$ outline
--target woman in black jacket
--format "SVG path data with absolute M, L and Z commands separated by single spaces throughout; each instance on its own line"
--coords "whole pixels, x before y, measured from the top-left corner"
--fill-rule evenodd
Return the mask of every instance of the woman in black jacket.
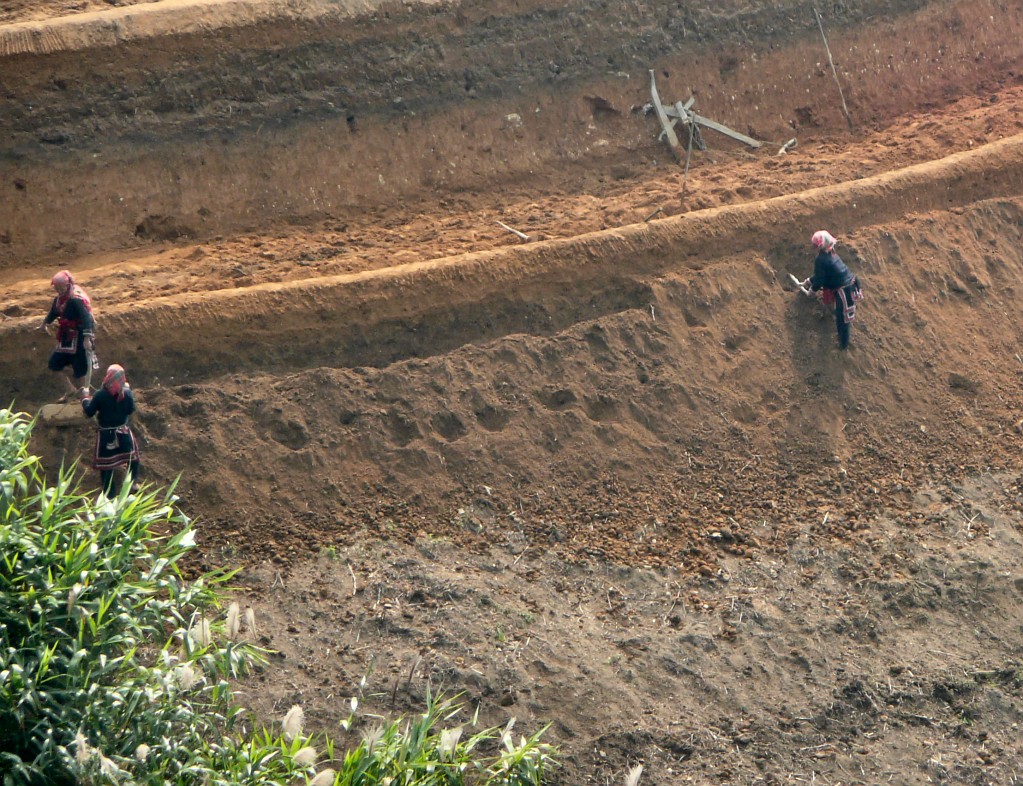
M 851 324 L 855 316 L 856 305 L 863 297 L 859 281 L 851 272 L 834 250 L 837 241 L 828 231 L 820 230 L 812 234 L 811 243 L 819 251 L 815 259 L 814 275 L 802 282 L 802 286 L 808 293 L 821 291 L 825 305 L 834 305 L 836 324 L 840 348 L 844 350 L 848 348 L 851 330 Z
M 38 329 L 47 333 L 52 322 L 57 321 L 56 338 L 57 342 L 48 362 L 49 369 L 61 376 L 68 390 L 57 402 L 65 403 L 73 396 L 80 393 L 87 395 L 95 359 L 94 331 L 95 327 L 90 296 L 74 281 L 70 271 L 64 270 L 54 275 L 51 284 L 57 294 L 52 301 L 50 309 Z M 68 365 L 71 369 L 73 381 L 66 376 Z
M 93 468 L 100 472 L 102 489 L 108 497 L 117 496 L 121 487 L 115 471 L 121 467 L 126 468 L 126 475 L 132 486 L 138 481 L 141 469 L 140 453 L 136 439 L 128 424 L 129 419 L 135 410 L 135 401 L 131 390 L 126 381 L 124 369 L 119 365 L 115 364 L 108 367 L 101 388 L 93 396 L 83 399 L 82 406 L 87 417 L 97 416 L 99 429 L 93 459 Z

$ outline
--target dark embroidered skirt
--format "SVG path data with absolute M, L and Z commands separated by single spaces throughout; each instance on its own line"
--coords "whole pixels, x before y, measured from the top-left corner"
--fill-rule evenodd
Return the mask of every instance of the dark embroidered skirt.
M 140 451 L 136 440 L 130 428 L 126 425 L 115 428 L 101 428 L 97 434 L 97 439 L 93 459 L 93 468 L 97 470 L 109 470 L 123 466 L 128 467 L 132 461 L 140 461 Z
M 862 288 L 857 278 L 853 278 L 852 283 L 837 289 L 822 289 L 822 298 L 825 306 L 836 306 L 836 317 L 841 317 L 844 324 L 849 324 L 855 319 L 856 309 L 856 304 L 863 299 Z

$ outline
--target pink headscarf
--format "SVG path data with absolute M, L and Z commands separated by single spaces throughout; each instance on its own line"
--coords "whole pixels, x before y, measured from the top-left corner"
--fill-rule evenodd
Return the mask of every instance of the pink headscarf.
M 65 269 L 55 274 L 50 282 L 54 288 L 62 287 L 68 287 L 72 286 L 74 282 L 71 273 Z
M 59 287 L 64 288 L 63 292 L 58 291 L 58 308 L 62 309 L 71 297 L 75 296 L 82 300 L 88 311 L 92 312 L 91 300 L 88 294 L 79 286 L 74 281 L 72 274 L 67 270 L 62 270 L 55 274 L 51 280 L 51 285 L 56 289 Z
M 102 387 L 119 401 L 124 398 L 124 391 L 127 386 L 124 368 L 117 364 L 113 364 L 108 367 L 102 383 Z

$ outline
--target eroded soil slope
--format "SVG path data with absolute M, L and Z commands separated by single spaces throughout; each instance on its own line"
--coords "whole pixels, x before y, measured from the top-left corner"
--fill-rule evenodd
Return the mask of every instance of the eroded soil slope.
M 103 360 L 126 360 L 141 403 L 137 421 L 151 481 L 179 480 L 184 507 L 199 518 L 206 564 L 243 564 L 242 591 L 259 612 L 261 643 L 280 653 L 245 689 L 263 719 L 301 702 L 314 725 L 334 730 L 361 675 L 369 677 L 363 705 L 371 712 L 417 711 L 427 690 L 463 691 L 490 723 L 546 724 L 564 752 L 563 784 L 619 782 L 630 765 L 645 762 L 644 783 L 1012 783 L 1019 777 L 1021 524 L 1019 292 L 1023 282 L 1018 3 L 895 3 L 822 6 L 856 127 L 841 116 L 813 17 L 796 4 L 523 4 L 385 8 L 347 26 L 329 16 L 67 51 L 26 51 L 2 61 L 6 128 L 2 312 L 4 392 L 32 407 L 49 397 L 44 340 L 33 333 L 54 264 L 70 264 L 98 303 Z M 695 154 L 686 181 L 637 106 L 646 101 L 648 67 L 674 99 L 696 94 L 700 111 L 775 144 L 754 152 L 706 134 L 712 150 Z M 823 225 L 841 237 L 840 251 L 867 288 L 849 353 L 836 350 L 831 315 L 787 286 L 787 273 L 809 274 L 808 234 Z M 37 444 L 52 465 L 88 454 L 93 433 L 85 426 L 37 431 Z M 521 244 L 497 219 L 532 235 Z M 795 133 L 795 151 L 775 153 Z

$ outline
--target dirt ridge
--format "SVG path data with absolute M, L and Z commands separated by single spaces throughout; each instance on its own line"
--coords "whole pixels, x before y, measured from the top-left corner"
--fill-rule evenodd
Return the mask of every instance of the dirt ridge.
M 667 161 L 655 120 L 632 111 L 649 100 L 648 69 L 655 68 L 663 95 L 676 101 L 694 95 L 701 113 L 770 143 L 847 133 L 827 71 L 821 67 L 821 36 L 805 6 L 737 2 L 710 8 L 683 8 L 651 2 L 594 7 L 587 1 L 509 6 L 495 1 L 450 8 L 413 5 L 358 17 L 358 24 L 303 21 L 232 28 L 95 50 L 84 73 L 73 54 L 7 57 L 0 120 L 0 266 L 119 248 L 144 248 L 160 237 L 210 238 L 419 201 L 427 211 L 439 195 L 471 194 L 543 180 L 570 188 L 600 176 L 635 177 Z M 905 1 L 823 5 L 847 99 L 859 130 L 882 127 L 896 116 L 1023 79 L 1019 41 L 1023 17 L 1013 6 L 960 32 L 956 25 L 973 12 L 966 1 L 936 4 Z M 739 157 L 735 147 L 713 141 L 723 154 Z M 613 23 L 591 24 L 602 13 Z
M 810 226 L 833 226 L 840 216 L 849 231 L 916 212 L 946 209 L 993 197 L 1018 195 L 1023 161 L 1023 134 L 976 149 L 878 176 L 752 203 L 693 212 L 684 216 L 558 240 L 336 277 L 180 295 L 120 307 L 117 313 L 103 315 L 106 354 L 117 357 L 144 383 L 153 380 L 151 335 L 160 332 L 159 348 L 181 372 L 196 380 L 250 366 L 282 369 L 306 356 L 337 366 L 378 365 L 409 355 L 436 352 L 436 346 L 452 346 L 442 338 L 451 323 L 500 303 L 517 301 L 519 316 L 504 324 L 477 327 L 475 340 L 488 340 L 505 331 L 534 331 L 527 302 L 541 301 L 546 287 L 567 287 L 585 298 L 620 290 L 623 282 L 680 267 L 703 267 L 717 254 L 731 254 L 790 243 Z M 37 375 L 23 373 L 27 359 L 38 354 L 40 338 L 30 317 L 0 324 L 0 333 L 8 350 L 0 360 L 0 373 L 9 380 L 14 394 L 30 402 L 40 391 Z M 571 320 L 547 317 L 540 321 L 542 333 L 564 328 Z M 387 348 L 396 339 L 399 349 Z
M 119 46 L 142 40 L 207 32 L 224 27 L 238 27 L 280 20 L 314 20 L 328 15 L 343 18 L 372 13 L 387 4 L 388 0 L 347 0 L 340 2 L 325 0 L 162 0 L 158 3 L 134 5 L 42 20 L 17 22 L 0 26 L 0 58 L 22 55 L 38 55 Z M 437 0 L 416 0 L 427 6 Z

